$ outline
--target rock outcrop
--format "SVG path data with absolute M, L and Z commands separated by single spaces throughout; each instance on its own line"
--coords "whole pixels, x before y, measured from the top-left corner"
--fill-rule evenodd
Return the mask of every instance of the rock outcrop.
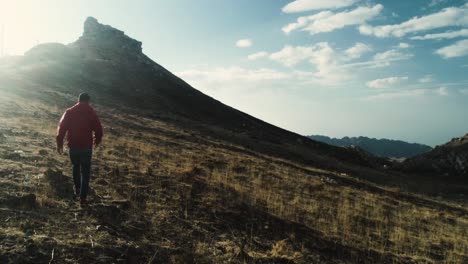
M 136 40 L 129 37 L 122 31 L 107 25 L 100 24 L 94 17 L 88 17 L 85 22 L 83 35 L 74 43 L 72 43 L 72 47 L 76 46 L 87 51 L 99 51 L 99 55 L 104 55 L 113 56 L 118 55 L 128 57 L 142 55 L 142 42 Z
M 397 167 L 404 171 L 416 173 L 435 175 L 445 177 L 460 177 L 467 181 L 468 181 L 468 134 L 461 137 L 452 139 L 451 141 L 443 145 L 435 147 L 432 151 L 407 160 Z

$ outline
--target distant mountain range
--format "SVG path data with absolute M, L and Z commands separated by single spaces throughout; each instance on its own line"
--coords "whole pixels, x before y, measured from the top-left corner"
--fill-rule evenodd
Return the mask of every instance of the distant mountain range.
M 383 157 L 406 158 L 415 156 L 432 150 L 430 146 L 425 145 L 416 143 L 410 143 L 398 140 L 382 139 L 371 138 L 365 137 L 344 137 L 340 139 L 338 138 L 331 138 L 327 136 L 317 135 L 312 135 L 308 137 L 314 140 L 326 143 L 332 145 L 344 147 L 356 146 L 374 155 L 378 156 Z

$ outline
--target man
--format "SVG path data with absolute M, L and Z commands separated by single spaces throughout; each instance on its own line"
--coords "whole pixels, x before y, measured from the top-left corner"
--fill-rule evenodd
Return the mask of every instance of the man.
M 81 93 L 77 104 L 65 111 L 58 125 L 56 141 L 57 143 L 57 152 L 63 155 L 63 143 L 65 134 L 67 134 L 67 138 L 69 150 L 70 158 L 73 165 L 73 177 L 76 197 L 80 199 L 80 205 L 87 206 L 87 197 L 89 186 L 91 167 L 92 148 L 100 144 L 103 134 L 102 127 L 100 121 L 92 107 L 89 105 L 90 97 L 87 93 Z

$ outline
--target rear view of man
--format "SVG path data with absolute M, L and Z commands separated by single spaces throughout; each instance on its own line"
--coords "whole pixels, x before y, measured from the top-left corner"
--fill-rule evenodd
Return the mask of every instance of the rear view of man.
M 57 143 L 57 153 L 63 154 L 63 143 L 65 134 L 67 134 L 67 138 L 69 150 L 70 158 L 73 165 L 73 177 L 75 189 L 75 194 L 80 200 L 80 204 L 83 206 L 87 205 L 87 197 L 89 186 L 91 167 L 92 148 L 100 144 L 103 134 L 101 123 L 94 110 L 89 104 L 90 100 L 90 96 L 86 93 L 81 93 L 77 104 L 65 111 L 58 125 L 56 141 Z

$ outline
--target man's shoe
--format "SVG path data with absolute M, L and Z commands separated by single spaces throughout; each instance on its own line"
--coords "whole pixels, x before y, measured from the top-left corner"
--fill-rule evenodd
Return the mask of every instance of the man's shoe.
M 86 198 L 80 198 L 80 206 L 85 207 L 88 205 L 88 202 Z
M 75 190 L 74 199 L 78 201 L 80 198 L 80 189 L 79 188 L 75 188 Z
M 74 198 L 75 201 L 79 201 L 80 199 L 80 193 L 78 192 L 76 193 L 75 193 L 73 198 Z

